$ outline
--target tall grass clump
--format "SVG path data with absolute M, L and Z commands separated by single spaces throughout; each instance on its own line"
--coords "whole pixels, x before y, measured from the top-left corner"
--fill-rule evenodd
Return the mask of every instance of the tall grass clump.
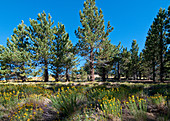
M 113 99 L 107 99 L 109 98 L 105 97 L 102 99 L 102 103 L 100 105 L 103 113 L 106 118 L 114 119 L 117 120 L 121 120 L 122 116 L 122 110 L 121 101 L 120 103 L 119 99 L 115 99 L 115 97 L 111 98 Z
M 80 110 L 82 106 L 85 99 L 85 96 L 82 88 L 78 88 L 77 90 L 74 86 L 70 88 L 68 87 L 65 89 L 62 87 L 55 94 L 50 97 L 51 102 L 52 101 L 51 105 L 56 109 L 58 116 L 67 117 L 71 115 L 75 112 Z
M 147 103 L 145 99 L 137 97 L 136 96 L 136 99 L 134 95 L 130 96 L 129 97 L 129 102 L 124 102 L 124 104 L 126 108 L 131 115 L 133 115 L 136 120 L 146 120 L 147 116 L 146 118 L 147 107 Z
M 159 107 L 162 107 L 166 105 L 166 100 L 167 96 L 163 96 L 160 94 L 156 94 L 153 96 L 151 96 L 148 98 L 151 103 Z

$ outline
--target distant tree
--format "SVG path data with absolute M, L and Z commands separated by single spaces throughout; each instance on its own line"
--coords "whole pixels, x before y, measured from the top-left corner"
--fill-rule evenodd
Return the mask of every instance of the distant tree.
M 87 73 L 88 72 L 84 71 L 84 67 L 81 67 L 79 71 L 80 73 L 81 82 L 82 81 L 86 81 L 87 79 Z
M 96 69 L 98 74 L 102 77 L 102 81 L 106 81 L 106 75 L 108 75 L 108 73 L 112 70 L 113 64 L 113 58 L 114 60 L 113 56 L 114 50 L 116 47 L 111 44 L 110 41 L 106 40 L 102 41 L 101 45 L 98 52 L 97 51 L 96 59 L 97 63 L 96 61 Z
M 94 75 L 94 69 L 95 63 L 94 58 L 95 60 L 95 55 L 97 51 L 100 46 L 101 41 L 106 39 L 106 38 L 113 29 L 114 28 L 110 26 L 110 22 L 108 22 L 107 29 L 106 33 L 104 30 L 105 28 L 104 24 L 104 20 L 101 8 L 98 12 L 98 9 L 95 4 L 95 0 L 86 0 L 84 3 L 84 8 L 82 13 L 80 9 L 80 21 L 82 25 L 82 28 L 78 27 L 78 29 L 75 33 L 77 37 L 78 38 L 80 39 L 77 45 L 79 47 L 81 56 L 82 56 L 86 57 L 87 61 L 88 59 L 90 63 L 90 80 L 93 81 L 95 80 Z
M 152 64 L 151 63 L 153 62 L 149 61 L 148 62 L 149 56 L 148 52 L 147 54 L 147 50 L 145 47 L 142 51 L 143 55 L 143 59 L 142 64 L 144 70 L 143 71 L 143 77 L 146 79 L 150 80 L 151 78 L 152 68 Z M 145 44 L 146 46 L 146 41 Z M 151 60 L 152 60 L 152 59 L 151 58 Z
M 130 68 L 130 63 L 131 59 L 130 61 L 131 53 L 126 49 L 128 48 L 123 48 L 123 50 L 120 54 L 121 59 L 120 62 L 120 69 L 121 75 L 124 75 L 127 80 L 129 77 L 130 72 L 129 74 Z
M 131 72 L 132 75 L 134 80 L 138 79 L 137 78 L 137 71 L 139 68 L 139 58 L 138 60 L 139 56 L 138 58 L 138 52 L 139 48 L 137 43 L 136 40 L 133 40 L 130 51 L 131 53 L 131 64 L 130 68 Z
M 85 63 L 83 68 L 86 73 L 87 71 L 87 80 L 89 81 L 90 80 L 89 76 L 90 78 L 90 64 L 88 60 L 87 59 L 86 63 Z
M 66 34 L 65 27 L 63 24 L 58 23 L 58 24 L 57 28 L 55 25 L 54 30 L 55 39 L 53 41 L 51 49 L 52 54 L 51 59 L 51 65 L 50 69 L 52 73 L 53 76 L 55 77 L 56 81 L 59 81 L 59 76 L 61 73 L 65 73 L 66 77 L 66 81 L 70 81 L 69 75 L 69 71 L 77 64 L 77 59 L 75 49 L 72 43 L 69 39 L 69 36 L 67 32 Z
M 71 81 L 77 81 L 77 70 L 72 70 L 71 73 Z
M 118 80 L 120 80 L 122 79 L 120 78 L 125 76 L 126 79 L 128 79 L 130 75 L 130 66 L 131 58 L 130 60 L 131 54 L 128 50 L 127 52 L 127 48 L 123 48 L 125 47 L 121 46 L 121 43 L 120 43 L 112 50 L 113 52 L 113 56 L 112 54 L 113 58 L 113 62 L 114 66 L 113 66 L 115 73 L 116 76 Z
M 37 64 L 43 68 L 44 72 L 44 76 L 45 82 L 48 82 L 49 74 L 48 75 L 50 61 L 51 53 L 50 49 L 51 47 L 52 42 L 55 38 L 53 31 L 53 27 L 52 26 L 54 22 L 51 21 L 51 16 L 49 13 L 48 17 L 47 17 L 45 12 L 44 12 L 40 14 L 39 12 L 37 19 L 37 20 L 32 19 L 32 21 L 30 18 L 30 22 L 31 26 L 29 28 L 30 34 L 30 38 L 32 42 L 32 46 L 31 51 L 34 57 L 33 59 Z
M 78 60 L 76 56 L 76 53 L 75 48 L 69 39 L 69 37 L 66 45 L 66 46 L 64 50 L 63 57 L 64 55 L 64 67 L 66 71 L 65 73 L 66 77 L 66 81 L 70 81 L 70 77 L 68 76 L 71 74 L 69 74 L 72 69 L 73 68 L 78 64 Z
M 121 75 L 120 69 L 121 55 L 122 46 L 121 45 L 121 41 L 116 47 L 114 44 L 111 50 L 112 52 L 112 62 L 111 60 L 112 69 L 114 73 L 116 76 L 115 76 L 119 81 L 120 79 L 120 73 Z
M 140 81 L 142 79 L 142 75 L 144 75 L 143 73 L 144 71 L 144 69 L 143 62 L 144 64 L 143 60 L 144 62 L 143 58 L 143 54 L 144 53 L 140 52 L 139 57 L 139 65 L 138 74 Z
M 74 69 L 74 65 L 75 67 L 78 63 L 76 62 L 78 61 L 76 55 L 75 57 L 74 53 L 71 52 L 72 50 L 68 53 L 66 53 L 65 63 L 64 66 L 66 70 L 66 74 L 65 72 L 66 77 L 66 81 L 70 81 L 70 76 L 69 78 L 70 72 L 72 69 L 73 67 Z

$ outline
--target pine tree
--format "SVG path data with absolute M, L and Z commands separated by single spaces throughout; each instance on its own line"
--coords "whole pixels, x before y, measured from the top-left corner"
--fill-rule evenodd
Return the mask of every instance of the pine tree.
M 121 75 L 120 71 L 120 67 L 121 55 L 122 45 L 121 47 L 121 42 L 118 42 L 120 43 L 116 46 L 114 45 L 111 50 L 112 52 L 112 59 L 111 63 L 113 71 L 116 76 L 115 76 L 119 81 L 120 79 L 120 73 Z
M 72 69 L 73 68 L 75 68 L 73 67 L 77 65 L 77 60 L 78 62 L 76 55 L 75 57 L 74 53 L 71 52 L 72 50 L 71 51 L 66 53 L 65 57 L 64 66 L 66 70 L 65 74 L 66 76 L 66 81 L 70 81 L 70 76 L 69 78 L 70 72 Z
M 133 77 L 134 80 L 138 79 L 137 78 L 137 71 L 139 67 L 139 63 L 137 62 L 139 62 L 138 57 L 138 52 L 139 48 L 137 43 L 136 40 L 133 40 L 130 51 L 131 53 L 131 73 Z
M 7 62 L 5 61 L 6 64 L 4 66 L 10 67 L 7 69 L 9 69 L 12 71 L 9 73 L 11 78 L 14 77 L 18 79 L 20 79 L 24 82 L 29 77 L 27 76 L 31 76 L 33 72 L 32 70 L 34 67 L 33 65 L 32 67 L 31 54 L 29 51 L 29 44 L 30 44 L 28 40 L 28 31 L 26 30 L 27 26 L 25 25 L 23 21 L 22 22 L 22 23 L 18 25 L 17 29 L 15 28 L 13 32 L 15 33 L 11 36 L 11 40 L 10 41 L 8 37 L 6 50 L 5 54 L 3 56 L 5 60 L 9 60 Z
M 142 51 L 143 55 L 143 59 L 142 64 L 144 70 L 143 71 L 143 77 L 146 79 L 150 80 L 151 79 L 152 67 L 151 60 L 153 59 L 149 59 L 149 55 L 147 51 L 149 49 L 146 49 L 146 41 L 145 43 L 145 47 Z M 149 60 L 149 61 L 148 62 L 148 60 Z
M 120 42 L 117 47 L 115 52 L 114 59 L 115 63 L 116 61 L 117 70 L 117 74 L 118 80 L 121 80 L 121 73 L 120 71 L 121 67 L 120 69 L 121 65 L 120 66 L 121 62 L 121 58 L 122 59 L 121 55 L 121 51 L 123 47 L 121 46 L 121 42 Z
M 69 75 L 69 71 L 75 66 L 76 66 L 77 62 L 77 56 L 76 58 L 75 48 L 74 48 L 72 43 L 69 39 L 69 36 L 67 32 L 66 34 L 65 27 L 62 23 L 61 25 L 59 22 L 57 27 L 54 27 L 54 31 L 55 39 L 53 41 L 51 49 L 52 54 L 51 59 L 51 68 L 50 68 L 52 73 L 56 80 L 57 81 L 59 81 L 59 76 L 61 73 L 65 73 L 66 77 L 66 81 L 70 81 Z
M 77 69 L 72 69 L 71 74 L 71 81 L 77 81 Z
M 48 17 L 47 17 L 45 12 L 44 12 L 40 14 L 39 12 L 37 19 L 37 20 L 32 19 L 32 21 L 30 18 L 30 22 L 31 26 L 29 28 L 30 33 L 30 37 L 32 41 L 32 45 L 31 51 L 34 56 L 33 60 L 39 65 L 43 67 L 44 71 L 44 74 L 45 82 L 48 82 L 49 75 L 48 77 L 49 66 L 51 54 L 50 50 L 52 41 L 55 37 L 54 38 L 52 24 L 53 26 L 54 20 L 52 23 L 51 19 L 51 15 L 49 13 Z
M 2 54 L 3 50 L 2 52 L 3 48 L 2 50 L 3 46 L 4 45 L 0 45 L 0 80 L 4 79 L 3 78 L 3 75 L 1 71 L 2 69 L 2 63 L 3 61 L 1 59 Z
M 140 52 L 139 57 L 139 70 L 138 68 L 139 76 L 138 74 L 140 81 L 142 78 L 144 70 L 143 61 L 143 54 L 144 53 Z
M 102 81 L 106 81 L 106 75 L 108 75 L 108 73 L 112 70 L 113 64 L 113 58 L 114 60 L 113 56 L 114 50 L 116 47 L 111 44 L 110 41 L 106 40 L 104 41 L 102 41 L 101 46 L 99 49 L 99 53 L 98 51 L 96 57 L 97 62 L 96 65 L 97 73 L 102 77 Z
M 87 79 L 87 73 L 88 72 L 84 71 L 84 67 L 81 67 L 79 71 L 80 73 L 81 82 L 82 81 L 86 81 Z
M 3 49 L 3 45 L 0 45 L 0 80 L 4 79 L 3 78 L 3 75 L 1 71 L 2 69 L 2 64 L 3 62 L 2 57 Z
M 157 56 L 158 54 L 158 44 L 157 40 L 158 36 L 158 31 L 156 29 L 156 24 L 157 24 L 155 20 L 152 25 L 148 32 L 148 36 L 146 38 L 144 53 L 145 63 L 146 61 L 147 66 L 145 70 L 149 67 L 150 68 L 152 68 L 152 72 L 149 72 L 152 74 L 152 78 L 155 83 L 156 77 L 157 64 L 158 62 L 156 54 Z
M 80 21 L 82 25 L 82 28 L 78 27 L 78 29 L 75 33 L 77 37 L 78 38 L 80 39 L 77 45 L 79 47 L 81 56 L 87 57 L 85 58 L 90 61 L 90 80 L 93 81 L 95 80 L 94 75 L 94 71 L 95 55 L 99 47 L 102 40 L 106 40 L 106 38 L 113 29 L 110 25 L 110 22 L 108 22 L 107 29 L 106 33 L 104 30 L 105 29 L 104 22 L 103 14 L 101 8 L 98 12 L 98 9 L 95 4 L 95 0 L 87 0 L 84 2 L 84 6 L 83 13 L 80 9 Z
M 121 75 L 124 75 L 127 80 L 129 77 L 130 64 L 130 60 L 131 54 L 127 49 L 128 48 L 123 48 L 123 51 L 121 53 L 121 57 L 120 55 L 121 59 L 120 64 L 121 66 L 120 67 Z
M 2 45 L 0 45 L 0 77 L 1 79 L 5 78 L 7 80 L 9 78 L 9 74 L 11 73 L 9 62 L 10 64 L 11 59 L 10 56 L 11 58 L 11 53 L 9 53 L 9 49 L 6 48 Z
M 61 24 L 58 22 L 57 28 L 55 25 L 54 30 L 54 32 L 55 38 L 52 43 L 52 46 L 50 52 L 51 50 L 52 57 L 51 55 L 50 69 L 52 73 L 52 76 L 56 79 L 54 80 L 59 81 L 59 75 L 64 72 L 64 70 L 63 66 L 64 66 L 62 62 L 63 62 L 63 57 L 64 59 L 63 52 L 63 45 L 64 47 L 66 43 L 64 43 L 63 39 L 65 39 L 64 36 L 66 34 L 65 30 L 65 26 Z
M 70 79 L 69 74 L 72 69 L 73 67 L 74 69 L 74 65 L 75 67 L 78 63 L 77 64 L 78 60 L 76 56 L 76 52 L 75 49 L 73 45 L 69 39 L 69 37 L 66 42 L 63 54 L 65 55 L 63 55 L 64 57 L 64 62 L 63 60 L 64 64 L 64 67 L 66 71 L 65 73 L 66 77 L 66 81 L 70 81 Z M 68 37 L 68 34 L 67 35 Z
M 165 24 L 165 28 L 166 34 L 165 33 L 166 39 L 166 44 L 170 44 L 170 6 L 169 4 L 168 10 L 166 12 Z
M 155 20 L 157 22 L 156 26 L 157 30 L 159 33 L 158 40 L 159 46 L 158 50 L 159 52 L 158 59 L 159 57 L 160 69 L 160 81 L 163 82 L 164 72 L 164 56 L 166 51 L 167 45 L 166 46 L 165 31 L 165 23 L 166 13 L 164 8 L 163 11 L 161 7 L 159 11 L 159 12 Z
M 144 55 L 145 59 L 148 64 L 146 65 L 150 66 L 151 64 L 152 69 L 153 81 L 155 81 L 156 75 L 156 73 L 159 73 L 159 78 L 162 83 L 164 78 L 165 77 L 166 71 L 165 65 L 167 64 L 166 62 L 166 58 L 169 56 L 166 56 L 166 54 L 168 51 L 168 39 L 169 41 L 167 34 L 168 36 L 168 26 L 167 26 L 169 23 L 168 16 L 168 12 L 164 11 L 166 10 L 161 8 L 158 14 L 154 20 L 152 25 L 148 32 L 147 41 L 146 39 Z
M 168 45 L 170 44 L 170 7 L 169 5 L 167 12 L 166 12 L 165 27 L 166 34 L 164 35 L 166 36 L 165 39 L 165 43 Z M 170 46 L 168 46 L 166 52 L 164 58 L 164 69 L 165 77 L 169 77 L 167 76 L 170 75 L 170 60 L 169 62 L 170 58 Z
M 84 71 L 87 72 L 87 80 L 90 81 L 90 64 L 88 60 L 87 60 L 85 64 L 84 65 Z

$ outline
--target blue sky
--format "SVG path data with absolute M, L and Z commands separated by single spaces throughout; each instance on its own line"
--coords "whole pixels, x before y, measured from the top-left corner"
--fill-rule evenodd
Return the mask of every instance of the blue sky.
M 110 35 L 111 43 L 117 46 L 120 40 L 122 45 L 130 50 L 131 44 L 133 39 L 136 39 L 139 46 L 140 51 L 143 49 L 146 38 L 147 32 L 158 12 L 160 7 L 167 9 L 170 4 L 170 0 L 96 0 L 97 7 L 102 9 L 104 16 L 105 22 L 105 26 L 109 20 L 114 28 L 113 32 Z M 25 24 L 29 26 L 29 18 L 33 19 L 37 19 L 37 14 L 43 12 L 43 9 L 46 13 L 50 13 L 57 26 L 58 21 L 65 25 L 66 29 L 70 36 L 70 38 L 74 44 L 78 42 L 78 40 L 75 36 L 74 31 L 80 26 L 81 26 L 79 14 L 79 10 L 83 8 L 83 4 L 85 0 L 28 0 L 30 1 L 22 0 L 0 0 L 0 9 L 1 13 L 0 22 L 0 44 L 5 46 L 7 41 L 7 37 L 11 36 L 15 27 L 24 19 Z

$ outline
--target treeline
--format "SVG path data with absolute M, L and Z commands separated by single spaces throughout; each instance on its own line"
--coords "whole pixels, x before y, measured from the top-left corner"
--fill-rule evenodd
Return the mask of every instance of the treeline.
M 37 20 L 30 19 L 30 26 L 25 25 L 23 21 L 14 30 L 10 40 L 8 37 L 6 47 L 0 45 L 0 78 L 13 79 L 21 79 L 22 81 L 26 81 L 28 77 L 34 77 L 43 72 L 43 75 L 45 82 L 49 82 L 49 74 L 53 76 L 57 82 L 59 81 L 61 75 L 65 75 L 66 81 L 74 80 L 79 73 L 82 80 L 87 80 L 88 74 L 90 82 L 95 80 L 95 74 L 99 74 L 104 82 L 109 75 L 114 75 L 119 80 L 123 77 L 126 79 L 152 79 L 153 81 L 160 80 L 162 83 L 164 79 L 169 79 L 168 74 L 170 74 L 170 53 L 169 49 L 170 37 L 170 5 L 168 10 L 160 9 L 158 14 L 154 20 L 148 32 L 148 36 L 146 38 L 145 47 L 141 53 L 138 52 L 139 48 L 136 40 L 133 40 L 130 51 L 129 51 L 119 43 L 117 46 L 112 44 L 111 43 L 108 36 L 114 30 L 109 21 L 105 28 L 102 10 L 97 8 L 95 4 L 95 0 L 85 0 L 83 11 L 80 10 L 80 21 L 82 25 L 75 32 L 76 37 L 79 39 L 78 43 L 74 46 L 69 38 L 69 34 L 65 30 L 65 26 L 59 22 L 56 27 L 49 13 L 47 16 L 45 12 L 38 14 Z M 83 56 L 86 61 L 85 65 L 79 70 L 76 68 L 79 63 L 79 56 Z

